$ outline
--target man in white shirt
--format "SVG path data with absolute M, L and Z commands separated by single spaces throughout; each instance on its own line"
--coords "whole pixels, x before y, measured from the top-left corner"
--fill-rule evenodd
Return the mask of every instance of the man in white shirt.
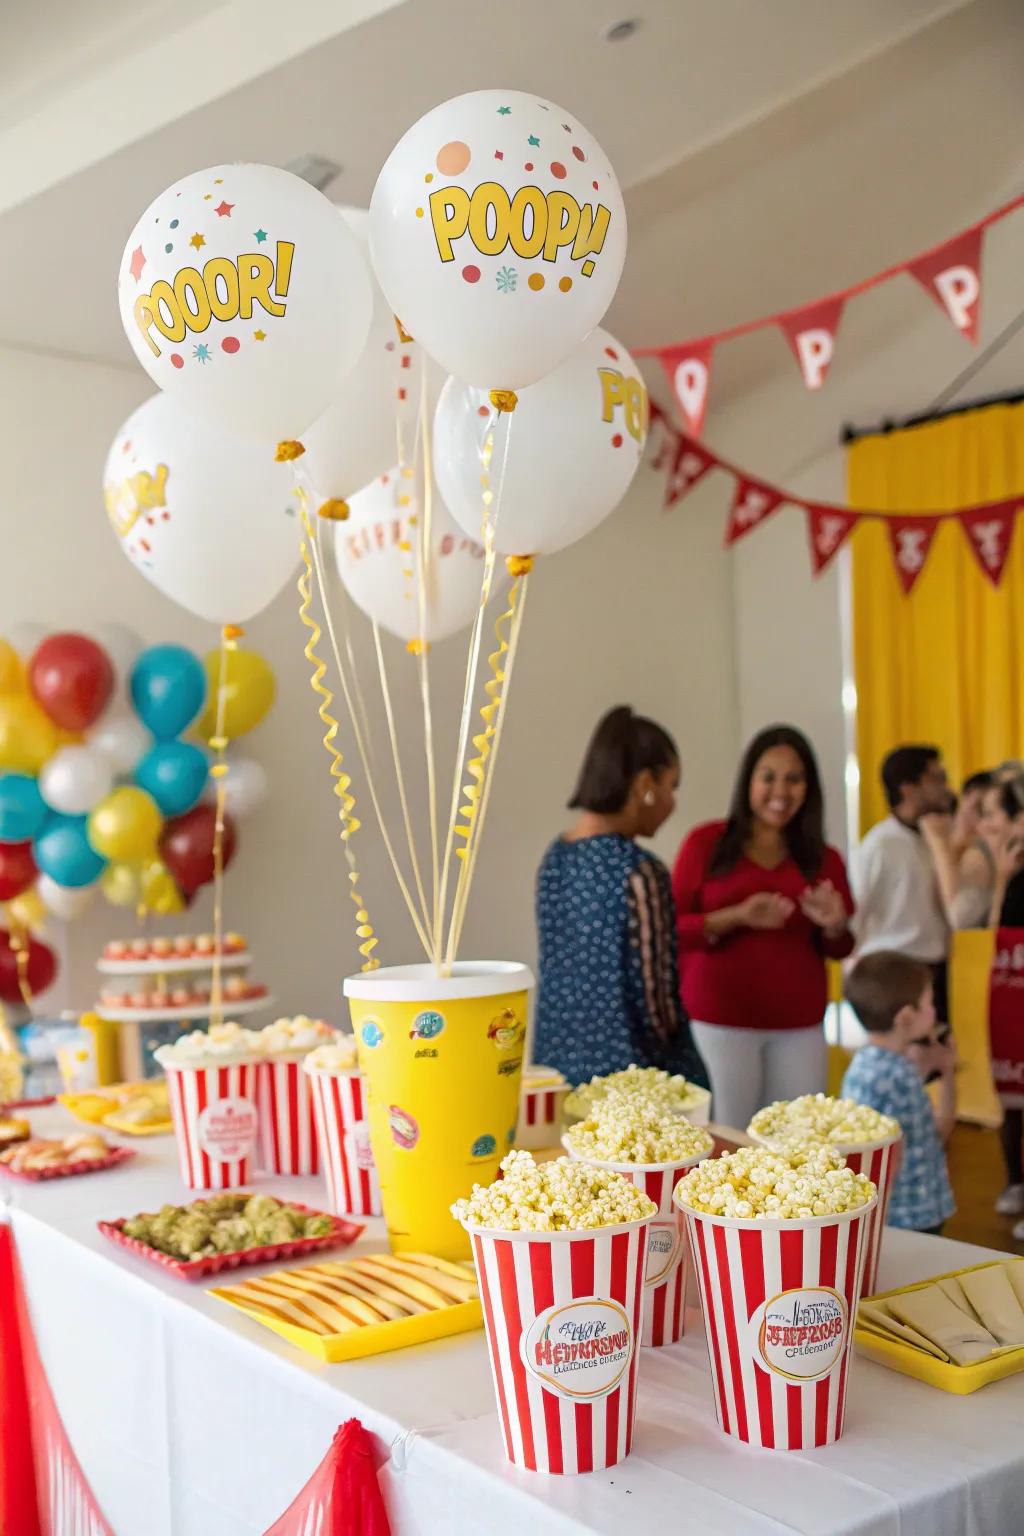
M 946 964 L 950 931 L 930 850 L 919 828 L 923 817 L 948 811 L 950 797 L 946 776 L 937 747 L 910 745 L 897 748 L 883 761 L 881 775 L 892 814 L 871 828 L 861 843 L 853 860 L 852 882 L 857 908 L 855 919 L 859 956 L 879 950 L 895 951 L 930 964 L 933 972 L 937 1018 L 941 1021 L 948 1019 Z

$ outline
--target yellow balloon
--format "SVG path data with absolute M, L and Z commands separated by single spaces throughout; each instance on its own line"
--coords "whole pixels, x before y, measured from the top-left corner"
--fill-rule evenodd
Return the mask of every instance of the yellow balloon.
M 8 926 L 38 930 L 43 926 L 49 915 L 36 889 L 32 887 L 13 898 L 6 904 L 6 920 Z
M 113 906 L 126 908 L 135 907 L 139 902 L 141 894 L 141 886 L 140 873 L 136 866 L 126 863 L 109 863 L 102 872 L 99 883 L 103 894 Z
M 161 860 L 154 860 L 144 868 L 142 875 L 142 903 L 151 911 L 159 915 L 171 915 L 185 911 L 185 901 L 173 877 Z
M 24 694 L 27 690 L 27 683 L 25 666 L 16 650 L 6 640 L 0 640 L 0 696 L 12 694 Z
M 32 697 L 26 694 L 13 694 L 0 698 L 0 769 L 36 775 L 57 748 L 59 740 L 58 729 Z
M 139 862 L 154 856 L 164 819 L 150 794 L 134 786 L 121 786 L 110 792 L 91 812 L 87 825 L 88 840 L 96 852 L 115 862 L 124 863 Z
M 276 686 L 274 673 L 268 662 L 258 653 L 240 648 L 227 654 L 223 735 L 230 740 L 240 737 L 258 725 L 270 710 L 275 698 Z M 208 680 L 207 703 L 195 727 L 196 732 L 205 740 L 215 735 L 217 723 L 217 702 L 221 656 L 219 650 L 208 653 L 204 661 Z

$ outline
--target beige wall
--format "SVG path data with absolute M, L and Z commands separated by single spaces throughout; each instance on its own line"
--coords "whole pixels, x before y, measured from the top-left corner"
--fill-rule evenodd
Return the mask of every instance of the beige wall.
M 703 487 L 667 517 L 661 510 L 661 477 L 643 465 L 630 495 L 612 519 L 584 543 L 540 565 L 533 579 L 510 715 L 462 953 L 512 958 L 533 956 L 532 886 L 537 861 L 566 818 L 563 808 L 586 737 L 602 709 L 625 700 L 665 721 L 680 740 L 686 769 L 679 813 L 660 838 L 660 850 L 669 859 L 688 825 L 721 811 L 738 744 L 737 671 L 734 652 L 732 564 L 721 548 L 722 491 Z M 174 638 L 203 651 L 215 643 L 215 631 L 163 599 L 124 559 L 106 523 L 99 486 L 106 449 L 121 421 L 150 391 L 141 373 L 0 348 L 0 493 L 6 538 L 0 570 L 0 631 L 30 618 L 54 627 L 83 627 L 107 617 L 133 626 L 150 642 Z M 271 775 L 271 800 L 242 829 L 239 854 L 227 878 L 228 923 L 246 933 L 282 1007 L 340 1017 L 338 982 L 357 962 L 335 812 L 303 657 L 294 592 L 290 587 L 250 628 L 248 642 L 272 660 L 280 682 L 279 700 L 269 719 L 247 742 Z M 418 957 L 376 837 L 364 794 L 365 833 L 357 840 L 366 893 L 386 963 Z M 93 963 L 102 940 L 126 931 L 125 917 L 100 902 L 69 931 L 68 1000 L 80 1007 L 93 998 Z M 415 770 L 418 706 L 411 664 L 399 645 L 391 654 L 392 681 L 414 802 L 422 811 L 422 771 Z M 433 653 L 439 736 L 454 738 L 464 653 L 455 639 Z M 210 926 L 208 898 L 189 916 L 188 927 Z

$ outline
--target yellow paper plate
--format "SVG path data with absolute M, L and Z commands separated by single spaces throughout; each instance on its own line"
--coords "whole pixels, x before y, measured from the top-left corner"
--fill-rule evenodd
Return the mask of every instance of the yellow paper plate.
M 143 1136 L 167 1134 L 174 1129 L 169 1115 L 164 1119 L 141 1124 L 121 1119 L 121 1112 L 133 1098 L 150 1093 L 161 1086 L 161 1079 L 132 1083 L 122 1083 L 76 1093 L 58 1094 L 58 1100 L 75 1118 L 88 1125 L 103 1125 L 122 1134 Z
M 860 1353 L 890 1368 L 913 1377 L 941 1390 L 958 1395 L 967 1395 L 990 1383 L 1024 1370 L 1024 1347 L 1009 1349 L 972 1365 L 962 1366 L 942 1361 L 900 1341 L 890 1338 L 858 1318 L 853 1337 Z M 1005 1260 L 990 1261 L 868 1297 L 863 1300 L 877 1302 L 917 1291 L 940 1279 L 954 1278 L 1006 1262 L 1015 1262 L 1012 1255 Z

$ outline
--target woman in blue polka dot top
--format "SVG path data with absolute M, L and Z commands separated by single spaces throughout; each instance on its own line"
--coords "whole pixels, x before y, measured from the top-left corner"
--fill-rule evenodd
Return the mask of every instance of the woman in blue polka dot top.
M 637 837 L 651 837 L 673 811 L 680 775 L 679 754 L 670 736 L 658 725 L 622 705 L 605 714 L 591 739 L 569 807 L 580 812 L 574 826 L 549 847 L 538 875 L 539 986 L 533 1055 L 536 1061 L 558 1069 L 574 1084 L 636 1064 L 662 1067 L 707 1087 L 705 1068 L 692 1043 L 678 988 L 675 921 L 669 873 L 657 856 L 637 845 Z

